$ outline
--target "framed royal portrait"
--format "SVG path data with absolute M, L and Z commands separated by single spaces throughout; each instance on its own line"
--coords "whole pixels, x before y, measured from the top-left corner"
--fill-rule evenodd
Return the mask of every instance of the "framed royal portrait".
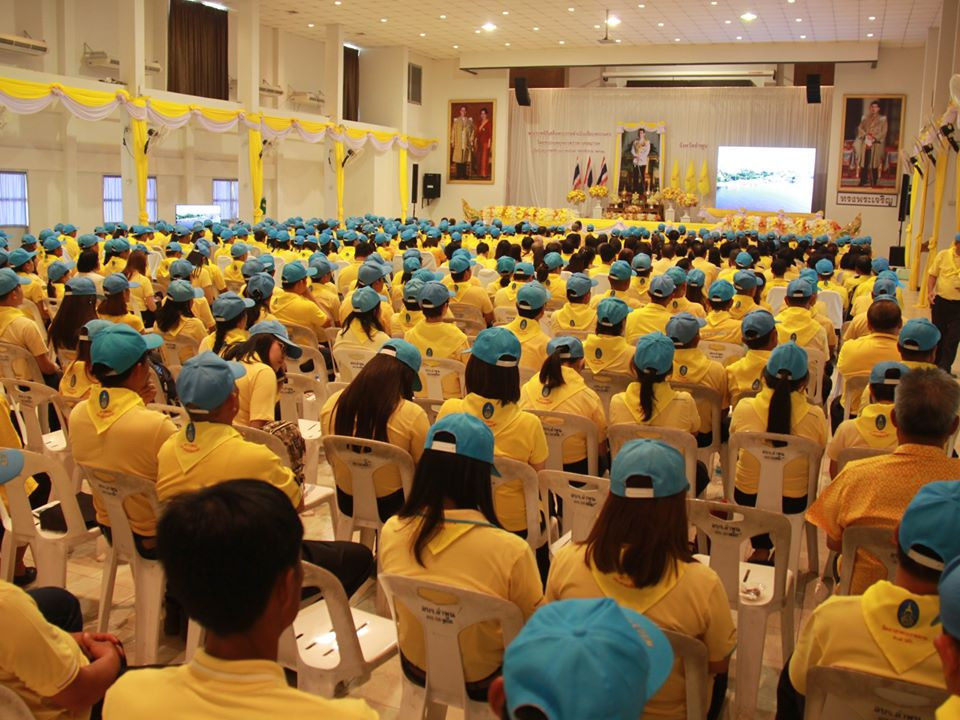
M 493 184 L 495 175 L 495 132 L 496 100 L 451 100 L 449 104 L 448 121 L 448 164 L 447 183 L 480 184 Z
M 660 122 L 617 123 L 617 146 L 616 195 L 622 198 L 631 198 L 635 193 L 644 199 L 660 190 L 663 184 L 665 139 L 665 122 Z
M 899 165 L 899 154 L 902 144 L 905 103 L 905 95 L 876 94 L 872 95 L 843 95 L 842 136 L 837 191 L 849 193 L 870 193 L 896 195 L 899 191 L 900 176 Z

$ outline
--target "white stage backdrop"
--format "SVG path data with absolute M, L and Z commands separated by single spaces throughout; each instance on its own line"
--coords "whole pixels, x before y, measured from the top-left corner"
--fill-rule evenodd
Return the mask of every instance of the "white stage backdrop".
M 714 205 L 717 151 L 720 145 L 746 146 L 813 147 L 817 150 L 813 198 L 814 211 L 824 208 L 833 87 L 822 88 L 822 104 L 807 104 L 804 87 L 769 88 L 537 89 L 530 90 L 532 105 L 524 108 L 510 100 L 509 147 L 507 202 L 514 205 L 558 208 L 567 205 L 565 197 L 572 185 L 573 169 L 579 157 L 584 172 L 588 156 L 592 159 L 595 180 L 601 163 L 606 157 L 611 192 L 617 191 L 617 123 L 665 122 L 664 186 L 669 184 L 674 159 L 680 162 L 680 184 L 683 188 L 688 162 L 693 161 L 698 179 L 703 159 L 707 161 L 711 190 L 703 205 Z M 595 201 L 589 197 L 585 208 L 592 208 Z

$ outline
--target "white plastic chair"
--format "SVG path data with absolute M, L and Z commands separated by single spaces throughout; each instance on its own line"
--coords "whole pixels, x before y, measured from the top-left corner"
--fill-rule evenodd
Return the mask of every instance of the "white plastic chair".
M 163 336 L 163 344 L 159 347 L 164 364 L 175 379 L 178 375 L 182 364 L 181 359 L 181 355 L 191 358 L 198 354 L 199 347 L 199 343 L 187 336 L 180 335 L 170 338 Z
M 474 327 L 478 327 L 482 329 L 486 328 L 486 322 L 482 312 L 478 306 L 466 303 L 452 302 L 448 303 L 450 311 L 454 317 L 455 323 L 466 333 L 468 332 L 461 323 Z
M 779 311 L 783 304 L 786 293 L 786 286 L 771 287 L 767 292 L 767 303 L 770 307 L 774 315 Z
M 428 420 L 431 426 L 435 421 L 440 409 L 443 404 L 443 400 L 427 398 L 414 398 L 414 402 L 422 408 L 427 414 Z
M 607 293 L 610 289 L 609 275 L 596 275 L 592 278 L 598 282 L 592 289 L 591 294 L 593 297 Z
M 541 500 L 537 472 L 527 463 L 504 457 L 495 457 L 495 466 L 501 476 L 491 475 L 491 484 L 494 494 L 500 485 L 508 483 L 520 483 L 523 489 L 526 521 L 526 539 L 531 548 L 535 551 L 544 545 L 547 541 L 547 534 L 541 527 Z
M 444 400 L 443 382 L 448 376 L 455 375 L 462 395 L 465 388 L 465 363 L 450 359 L 433 358 L 424 360 L 419 374 L 424 389 L 416 395 L 433 400 Z
M 63 398 L 54 390 L 41 383 L 4 378 L 0 379 L 18 423 L 25 448 L 34 452 L 47 454 L 59 458 L 65 465 L 68 471 L 72 471 L 72 456 L 70 452 L 67 419 L 69 412 Z M 60 430 L 50 432 L 48 411 L 52 405 L 60 423 Z
M 7 378 L 19 378 L 40 384 L 44 383 L 43 376 L 35 357 L 23 347 L 5 342 L 0 342 L 0 376 Z
M 817 293 L 817 300 L 823 302 L 827 311 L 827 316 L 830 320 L 834 330 L 840 330 L 843 324 L 843 302 L 840 294 L 835 291 L 821 291 Z
M 319 338 L 312 328 L 292 323 L 283 323 L 291 340 L 299 346 L 304 347 L 317 348 L 319 345 Z M 302 362 L 302 358 L 298 361 Z
M 852 405 L 857 404 L 860 408 L 863 404 L 861 400 L 864 390 L 869 383 L 869 375 L 862 375 L 849 378 L 843 378 L 843 393 L 841 402 L 843 407 L 843 420 L 850 419 Z
M 567 439 L 580 437 L 585 441 L 587 455 L 588 475 L 598 476 L 599 431 L 596 424 L 592 419 L 569 413 L 539 410 L 528 410 L 539 418 L 546 438 L 549 454 L 546 463 L 547 469 L 563 471 L 563 445 Z
M 906 682 L 901 680 L 833 666 L 817 666 L 809 669 L 807 675 L 807 689 L 804 720 L 848 720 L 852 718 L 879 720 L 890 718 L 909 718 L 913 720 L 934 720 L 937 710 L 949 697 L 947 690 Z
M 838 453 L 837 466 L 837 474 L 844 468 L 846 464 L 853 461 L 890 453 L 892 450 L 877 450 L 870 448 L 845 448 Z
M 363 368 L 374 356 L 375 352 L 363 349 L 341 346 L 333 348 L 332 354 L 339 372 L 338 378 L 343 381 L 350 382 L 356 377 Z
M 25 300 L 18 308 L 37 325 L 45 344 L 49 345 L 49 339 L 44 321 L 40 313 L 38 306 L 31 300 Z
M 897 546 L 894 540 L 894 531 L 891 527 L 852 526 L 844 529 L 842 539 L 842 550 L 840 572 L 840 579 L 837 592 L 843 595 L 849 594 L 857 556 L 860 551 L 866 552 L 881 562 L 886 569 L 888 578 L 893 578 L 898 564 Z
M 827 359 L 823 353 L 810 348 L 806 348 L 808 363 L 808 382 L 806 388 L 806 395 L 811 403 L 822 406 L 825 402 L 822 394 L 823 388 L 823 374 Z
M 693 434 L 679 429 L 653 426 L 636 423 L 618 423 L 608 427 L 607 432 L 611 450 L 611 458 L 615 457 L 624 443 L 634 439 L 643 438 L 650 438 L 662 441 L 680 452 L 684 457 L 685 474 L 690 487 L 689 492 L 691 497 L 695 496 L 696 488 L 697 454 L 698 450 L 696 439 Z
M 607 372 L 594 373 L 585 367 L 581 372 L 586 386 L 594 390 L 599 396 L 603 404 L 605 413 L 609 416 L 610 400 L 617 393 L 624 392 L 629 384 L 636 380 L 632 375 Z
M 719 362 L 726 367 L 728 365 L 745 356 L 745 350 L 744 346 L 740 344 L 715 341 L 701 341 L 698 347 L 709 359 Z
M 12 582 L 15 571 L 15 557 L 17 548 L 30 545 L 38 573 L 37 579 L 38 587 L 49 586 L 66 587 L 67 560 L 70 550 L 80 544 L 96 538 L 101 533 L 98 527 L 87 529 L 78 503 L 74 484 L 62 464 L 51 456 L 26 450 L 4 449 L 0 451 L 0 482 L 6 490 L 9 508 L 0 501 L 0 522 L 5 530 L 0 551 L 0 566 L 4 580 Z M 51 495 L 60 499 L 33 510 L 30 506 L 24 483 L 25 479 L 39 473 L 46 473 L 51 479 Z M 63 532 L 48 531 L 40 527 L 39 512 L 60 505 L 67 529 Z
M 35 720 L 35 717 L 23 699 L 13 690 L 5 686 L 0 685 L 0 716 L 7 720 Z
M 709 686 L 708 667 L 708 654 L 705 644 L 697 638 L 668 630 L 663 630 L 673 649 L 675 659 L 680 661 L 684 675 L 685 691 L 686 716 L 687 720 L 704 720 L 707 714 L 710 699 L 706 693 Z
M 736 717 L 752 717 L 756 709 L 768 615 L 780 613 L 781 637 L 783 657 L 790 657 L 794 648 L 794 606 L 793 575 L 788 568 L 788 560 L 791 532 L 789 523 L 783 515 L 759 509 L 701 500 L 688 500 L 688 520 L 696 529 L 710 540 L 710 553 L 708 557 L 700 556 L 721 578 L 731 607 L 737 609 L 738 646 L 736 652 Z M 787 551 L 775 553 L 774 567 L 742 562 L 744 545 L 752 536 L 770 534 L 776 547 Z M 760 587 L 759 597 L 746 597 L 741 591 L 741 581 Z
M 494 308 L 495 324 L 498 325 L 505 325 L 509 323 L 518 316 L 518 312 L 515 306 L 503 306 Z
M 676 390 L 686 391 L 692 396 L 698 407 L 704 404 L 710 406 L 711 438 L 711 444 L 706 447 L 698 447 L 697 454 L 698 459 L 709 469 L 712 465 L 711 461 L 714 453 L 720 454 L 722 443 L 722 422 L 725 409 L 722 405 L 722 397 L 720 393 L 712 388 L 701 385 L 676 382 L 671 382 L 671 387 Z
M 107 632 L 118 565 L 123 561 L 131 565 L 134 582 L 135 646 L 136 665 L 156 664 L 165 580 L 163 569 L 159 561 L 145 559 L 137 551 L 124 503 L 129 497 L 138 496 L 146 499 L 156 517 L 159 508 L 155 484 L 149 480 L 112 471 L 80 465 L 96 496 L 106 511 L 110 522 L 112 539 L 103 569 L 97 632 Z
M 490 717 L 488 705 L 469 700 L 466 693 L 459 637 L 464 629 L 486 621 L 496 622 L 501 626 L 504 648 L 517 636 L 523 624 L 523 615 L 516 605 L 499 597 L 433 582 L 384 573 L 378 578 L 387 595 L 394 620 L 398 620 L 397 605 L 402 606 L 417 619 L 423 631 L 426 662 L 426 687 L 420 687 L 403 676 L 399 717 L 408 719 L 443 718 L 447 707 L 462 708 L 465 720 L 485 720 Z
M 289 357 L 286 358 L 286 373 L 308 374 L 321 381 L 326 384 L 331 373 L 328 362 L 324 356 L 316 346 L 301 345 L 301 349 L 302 353 L 301 357 L 295 360 Z M 312 362 L 314 368 L 307 373 L 303 368 Z
M 495 269 L 489 268 L 482 268 L 476 271 L 476 275 L 482 287 L 485 287 L 499 278 L 499 274 Z
M 169 405 L 161 403 L 149 403 L 146 407 L 148 409 L 163 413 L 168 416 L 175 425 L 179 428 L 184 426 L 190 422 L 189 415 L 184 407 L 177 405 Z
M 216 264 L 219 269 L 223 272 L 229 267 L 232 261 L 232 257 L 225 255 L 221 255 L 216 258 Z
M 163 257 L 161 253 L 154 251 L 150 251 L 147 255 L 147 268 L 149 277 L 153 280 L 156 280 L 157 271 L 162 261 Z
M 560 539 L 577 543 L 585 541 L 609 493 L 610 479 L 554 470 L 543 470 L 539 472 L 540 493 L 549 504 L 550 494 L 556 495 L 562 502 L 559 529 L 555 532 L 551 522 L 550 528 L 551 551 L 555 552 L 561 545 L 555 545 Z

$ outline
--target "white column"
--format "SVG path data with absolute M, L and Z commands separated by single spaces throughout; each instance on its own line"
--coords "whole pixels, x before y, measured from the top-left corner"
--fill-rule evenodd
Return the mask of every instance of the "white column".
M 64 189 L 62 196 L 61 218 L 77 218 L 79 214 L 78 190 L 79 186 L 78 147 L 76 132 L 77 122 L 83 122 L 75 119 L 69 112 L 62 112 L 60 132 L 62 140 L 62 155 L 63 159 L 62 174 L 62 181 Z
M 117 4 L 118 12 L 118 27 L 116 48 L 120 64 L 119 77 L 131 95 L 136 96 L 143 93 L 145 86 L 145 9 L 144 0 L 124 0 Z M 137 223 L 138 214 L 137 189 L 133 152 L 133 138 L 129 123 L 126 119 L 121 125 L 127 146 L 120 146 L 123 210 L 123 219 L 128 224 Z
M 237 52 L 237 100 L 248 112 L 255 113 L 260 111 L 259 88 L 261 76 L 260 67 L 260 34 L 259 5 L 257 0 L 243 0 L 234 4 L 237 11 L 237 47 L 230 51 Z M 239 138 L 238 167 L 238 196 L 240 217 L 249 222 L 253 219 L 254 204 L 251 194 L 251 181 L 249 167 L 249 146 L 247 130 L 242 124 L 237 130 Z
M 74 30 L 76 26 L 76 6 L 73 0 L 57 0 L 56 16 L 57 40 L 57 73 L 61 75 L 75 75 L 80 62 L 82 44 Z M 53 38 L 48 38 L 49 43 Z
M 323 89 L 325 100 L 324 113 L 335 122 L 342 121 L 343 99 L 343 49 L 344 35 L 343 26 L 339 24 L 331 24 L 326 26 L 326 32 L 324 66 L 324 82 Z

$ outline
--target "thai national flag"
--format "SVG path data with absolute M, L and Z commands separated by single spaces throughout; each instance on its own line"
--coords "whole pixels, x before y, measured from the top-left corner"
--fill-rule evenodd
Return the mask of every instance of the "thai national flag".
M 578 189 L 582 186 L 582 181 L 580 163 L 578 157 L 574 171 L 573 178 L 572 189 Z
M 593 173 L 591 165 L 592 158 L 588 157 L 585 174 L 586 178 L 586 183 L 587 187 L 593 186 Z
M 608 179 L 608 171 L 606 162 L 604 156 L 601 166 L 597 180 L 597 185 L 601 186 L 606 184 Z

